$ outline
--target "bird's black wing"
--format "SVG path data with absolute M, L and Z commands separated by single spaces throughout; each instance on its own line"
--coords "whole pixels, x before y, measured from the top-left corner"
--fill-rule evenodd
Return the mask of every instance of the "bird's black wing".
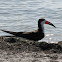
M 22 33 L 21 37 L 31 40 L 37 41 L 42 39 L 44 37 L 44 33 L 40 34 L 42 33 L 36 32 L 28 32 L 26 33 Z
M 5 32 L 11 34 L 17 37 L 20 37 L 25 38 L 31 40 L 37 41 L 42 39 L 44 37 L 44 33 L 41 33 L 37 31 L 35 32 L 15 32 L 3 30 L 0 30 Z

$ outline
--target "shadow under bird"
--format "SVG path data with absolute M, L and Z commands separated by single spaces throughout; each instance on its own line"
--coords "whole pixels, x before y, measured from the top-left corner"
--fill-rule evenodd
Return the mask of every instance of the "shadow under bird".
M 42 39 L 43 37 L 44 39 L 44 24 L 48 24 L 56 28 L 51 22 L 47 21 L 44 19 L 39 19 L 38 22 L 38 29 L 34 31 L 30 32 L 16 32 L 8 31 L 0 29 L 0 30 L 13 35 L 17 37 L 20 37 L 25 38 L 29 40 L 37 41 Z

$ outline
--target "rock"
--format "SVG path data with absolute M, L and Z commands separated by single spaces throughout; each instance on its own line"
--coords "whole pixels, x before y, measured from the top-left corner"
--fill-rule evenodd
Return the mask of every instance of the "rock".
M 10 37 L 12 38 L 8 38 L 4 40 L 6 42 L 13 43 L 17 41 L 17 39 Z
M 58 45 L 61 45 L 62 47 L 62 41 L 60 41 L 59 40 Z
M 61 50 L 62 50 L 61 46 L 57 44 L 53 43 L 41 42 L 37 45 L 40 49 L 41 47 L 41 50 L 51 50 L 51 49 L 55 50 L 55 49 L 60 51 Z

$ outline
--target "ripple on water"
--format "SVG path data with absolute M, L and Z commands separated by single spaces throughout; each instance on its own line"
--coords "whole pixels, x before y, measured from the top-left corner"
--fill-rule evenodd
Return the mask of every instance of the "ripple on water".
M 50 26 L 46 25 L 45 28 L 45 35 L 46 35 L 44 39 L 42 40 L 47 41 L 51 41 L 49 42 L 54 41 L 52 42 L 61 41 L 62 39 L 62 34 L 61 36 L 62 32 L 61 34 L 62 30 L 62 2 L 61 4 L 62 1 L 60 0 L 61 1 L 56 0 L 52 1 L 54 0 L 45 0 L 47 1 L 41 0 L 34 0 L 36 1 L 32 0 L 17 0 L 19 1 L 15 0 L 1 0 L 0 3 L 0 29 L 2 29 L 14 31 L 32 31 L 36 29 L 37 29 L 37 22 L 39 18 L 46 18 L 44 19 L 48 20 L 54 24 L 57 28 L 54 28 Z M 6 35 L 6 32 L 5 34 L 2 32 L 0 32 L 0 35 Z

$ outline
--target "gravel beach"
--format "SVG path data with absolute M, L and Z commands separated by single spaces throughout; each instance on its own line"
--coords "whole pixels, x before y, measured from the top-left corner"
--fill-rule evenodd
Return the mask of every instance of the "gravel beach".
M 62 42 L 61 41 L 57 43 L 53 43 L 41 42 L 37 42 L 29 41 L 14 37 L 0 37 L 0 62 L 62 62 Z

